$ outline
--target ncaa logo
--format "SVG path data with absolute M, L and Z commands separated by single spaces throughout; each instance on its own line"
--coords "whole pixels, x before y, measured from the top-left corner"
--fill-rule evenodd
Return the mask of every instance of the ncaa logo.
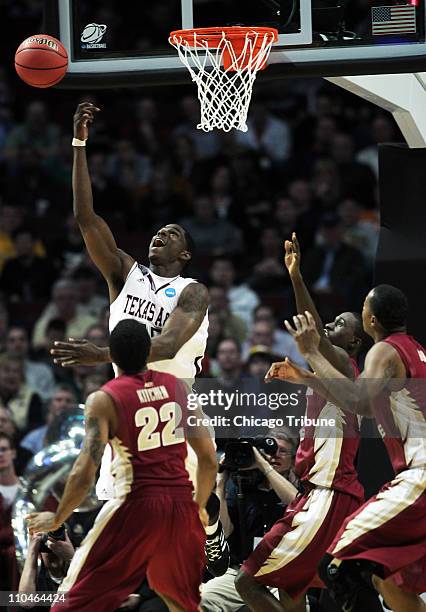
M 90 45 L 99 43 L 102 39 L 106 31 L 107 27 L 106 25 L 99 24 L 93 23 L 89 23 L 91 24 L 86 25 L 81 35 L 81 42 L 85 44 Z
M 165 291 L 165 295 L 170 298 L 175 296 L 176 294 L 176 290 L 173 288 L 167 288 Z

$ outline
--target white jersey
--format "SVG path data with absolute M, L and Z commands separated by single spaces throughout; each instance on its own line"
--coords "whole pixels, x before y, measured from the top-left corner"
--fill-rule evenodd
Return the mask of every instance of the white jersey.
M 110 333 L 120 321 L 128 318 L 140 321 L 146 326 L 151 338 L 161 333 L 163 327 L 171 313 L 176 307 L 180 296 L 184 288 L 191 283 L 198 282 L 191 278 L 183 278 L 179 276 L 171 278 L 161 277 L 155 274 L 146 267 L 135 262 L 129 272 L 122 290 L 119 295 L 110 306 L 109 329 Z M 191 385 L 200 366 L 205 351 L 208 334 L 208 313 L 193 336 L 182 346 L 173 359 L 158 361 L 149 363 L 149 368 L 157 371 L 169 373 Z M 99 499 L 106 500 L 114 497 L 114 485 L 111 473 L 112 451 L 110 445 L 107 445 L 103 456 L 99 478 L 95 488 Z M 188 455 L 186 464 L 191 480 L 195 483 L 195 474 L 197 462 L 195 453 L 188 444 Z
M 184 278 L 180 276 L 169 278 L 158 276 L 144 266 L 135 262 L 128 274 L 123 288 L 119 295 L 110 306 L 109 328 L 111 333 L 120 320 L 131 318 L 144 323 L 151 337 L 160 334 L 165 323 L 172 312 L 176 308 L 180 295 L 186 286 L 197 281 L 191 278 Z M 197 331 L 181 348 L 173 359 L 159 361 L 150 363 L 149 368 L 157 371 L 169 373 L 192 384 L 196 374 L 201 369 L 200 365 L 205 351 L 208 334 L 208 317 L 207 312 L 203 321 Z

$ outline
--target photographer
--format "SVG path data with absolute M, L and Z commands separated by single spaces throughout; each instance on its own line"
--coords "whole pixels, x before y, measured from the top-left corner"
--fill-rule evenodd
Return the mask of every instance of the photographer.
M 56 591 L 62 580 L 65 576 L 74 553 L 74 548 L 69 538 L 65 527 L 61 527 L 55 532 L 50 532 L 46 535 L 39 533 L 30 536 L 30 540 L 28 552 L 19 584 L 19 593 L 25 593 L 39 591 Z M 29 602 L 21 607 L 27 608 L 37 608 L 36 604 Z
M 234 580 L 240 566 L 266 532 L 283 513 L 283 508 L 294 499 L 298 492 L 297 481 L 293 469 L 293 465 L 298 443 L 286 427 L 269 432 L 269 436 L 275 440 L 277 446 L 272 455 L 262 454 L 255 446 L 251 446 L 253 461 L 248 467 L 235 469 L 229 456 L 229 449 L 235 445 L 228 446 L 221 461 L 224 468 L 218 475 L 216 493 L 220 500 L 220 519 L 231 550 L 231 565 L 223 576 L 215 578 L 203 585 L 201 607 L 204 612 L 234 612 L 244 607 L 244 603 L 235 589 Z M 241 441 L 240 445 L 250 443 Z

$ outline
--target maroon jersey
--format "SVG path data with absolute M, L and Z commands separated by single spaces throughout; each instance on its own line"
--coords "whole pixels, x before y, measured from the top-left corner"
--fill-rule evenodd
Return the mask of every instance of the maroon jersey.
M 295 465 L 296 472 L 301 480 L 315 486 L 332 489 L 350 494 L 358 499 L 362 499 L 364 495 L 363 487 L 359 482 L 354 463 L 359 445 L 360 437 L 358 417 L 351 413 L 347 413 L 308 388 L 305 417 L 306 423 L 301 435 L 301 439 L 296 456 Z M 355 361 L 351 360 L 355 375 L 360 375 Z M 333 420 L 336 425 L 326 425 L 324 421 L 328 423 Z M 309 424 L 309 420 L 314 423 Z
M 391 461 L 396 474 L 411 467 L 426 467 L 426 379 L 426 349 L 411 336 L 404 333 L 396 333 L 387 337 L 384 342 L 394 347 L 398 353 L 405 367 L 407 379 L 404 388 L 396 392 L 386 391 L 379 396 L 378 401 L 374 403 L 376 420 Z
M 114 478 L 114 497 L 120 497 L 129 493 L 137 493 L 149 487 L 168 487 L 168 495 L 175 491 L 180 497 L 185 489 L 191 496 L 192 488 L 185 466 L 187 447 L 182 426 L 186 421 L 186 392 L 183 383 L 170 374 L 149 370 L 137 375 L 122 375 L 110 381 L 100 389 L 113 398 L 118 418 L 118 425 L 115 437 L 110 442 L 113 452 L 111 471 Z

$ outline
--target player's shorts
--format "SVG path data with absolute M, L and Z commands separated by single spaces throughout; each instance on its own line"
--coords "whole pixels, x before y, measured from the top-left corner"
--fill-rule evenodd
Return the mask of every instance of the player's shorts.
M 383 567 L 383 578 L 394 576 L 397 584 L 403 588 L 412 592 L 421 593 L 426 592 L 426 468 L 412 468 L 400 473 L 395 479 L 385 485 L 377 495 L 373 497 L 344 522 L 328 551 L 332 555 L 340 559 L 366 559 L 379 564 Z
M 106 503 L 99 514 L 93 527 L 74 556 L 66 576 L 59 590 L 68 593 L 67 601 L 51 607 L 56 612 L 74 611 L 83 612 L 110 612 L 116 609 L 129 595 L 137 590 L 146 576 L 151 588 L 160 594 L 167 596 L 188 612 L 197 612 L 200 601 L 200 586 L 205 565 L 205 531 L 199 519 L 197 504 L 193 501 L 191 491 L 178 492 L 171 488 L 155 486 L 144 489 L 143 495 L 112 499 Z
M 345 518 L 359 507 L 360 501 L 348 494 L 325 488 L 314 488 L 298 497 L 287 507 L 283 517 L 275 523 L 243 565 L 242 570 L 253 577 L 260 583 L 284 590 L 292 599 L 297 599 L 305 593 L 308 588 L 315 586 L 323 586 L 317 574 L 317 567 L 340 526 Z

